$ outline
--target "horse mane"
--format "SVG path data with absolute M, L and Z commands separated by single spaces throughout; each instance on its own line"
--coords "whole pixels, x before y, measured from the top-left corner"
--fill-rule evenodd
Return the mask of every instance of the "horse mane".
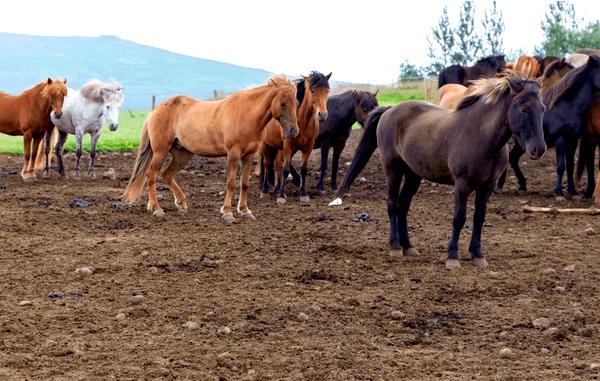
M 328 80 L 325 75 L 317 71 L 312 71 L 307 78 L 309 82 L 311 89 L 318 88 L 324 88 L 328 89 L 330 88 Z M 306 88 L 305 81 L 304 77 L 295 81 L 297 89 L 297 101 L 301 104 L 305 94 Z
M 555 61 L 548 65 L 542 75 L 542 79 L 545 79 L 551 76 L 554 72 L 559 70 L 561 66 L 565 66 L 571 70 L 575 67 L 563 59 L 561 60 Z
M 520 72 L 511 71 L 511 72 L 491 78 L 482 78 L 472 81 L 473 85 L 469 86 L 474 89 L 473 93 L 462 99 L 456 108 L 455 111 L 467 108 L 480 101 L 481 99 L 486 104 L 495 104 L 507 94 L 510 87 L 509 80 L 516 81 L 526 81 L 529 79 Z
M 479 64 L 486 63 L 493 64 L 497 63 L 497 56 L 493 55 L 489 55 L 491 56 L 484 57 L 475 62 L 477 63 L 475 64 Z
M 268 86 L 272 86 L 278 88 L 282 88 L 286 89 L 286 93 L 288 94 L 292 94 L 296 87 L 294 83 L 286 78 L 284 75 L 275 75 L 271 77 L 267 83 Z
M 543 102 L 548 108 L 552 108 L 556 102 L 566 95 L 579 81 L 583 79 L 587 65 L 588 64 L 575 68 L 571 70 L 561 79 L 552 87 L 551 87 L 544 92 L 543 97 Z
M 90 101 L 100 102 L 104 102 L 104 96 L 105 92 L 110 92 L 108 93 L 114 94 L 114 97 L 117 101 L 121 102 L 123 98 L 122 92 L 122 86 L 118 82 L 108 83 L 104 83 L 96 79 L 92 79 L 85 84 L 80 90 L 80 94 Z

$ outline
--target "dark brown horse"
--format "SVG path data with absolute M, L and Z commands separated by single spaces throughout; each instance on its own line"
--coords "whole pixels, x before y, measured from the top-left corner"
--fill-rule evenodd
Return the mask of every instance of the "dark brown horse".
M 298 123 L 300 131 L 296 137 L 284 137 L 277 121 L 271 121 L 266 129 L 266 135 L 260 150 L 262 154 L 262 165 L 261 174 L 262 194 L 268 193 L 268 172 L 271 162 L 275 162 L 275 173 L 278 178 L 276 189 L 278 187 L 277 203 L 286 203 L 285 187 L 290 170 L 291 157 L 298 151 L 302 151 L 302 160 L 300 188 L 300 200 L 305 202 L 309 200 L 305 182 L 308 169 L 308 162 L 319 132 L 319 121 L 327 119 L 327 99 L 330 87 L 328 81 L 332 73 L 327 75 L 317 72 L 312 72 L 309 76 L 297 81 L 297 99 L 299 104 L 298 113 Z
M 476 191 L 472 234 L 469 249 L 475 266 L 483 267 L 487 265 L 481 247 L 481 233 L 485 218 L 486 205 L 498 179 L 508 162 L 507 142 L 513 134 L 519 136 L 526 146 L 531 158 L 536 159 L 542 156 L 546 148 L 543 136 L 542 118 L 545 108 L 540 98 L 539 84 L 515 72 L 506 77 L 475 80 L 475 91 L 461 102 L 455 111 L 448 111 L 424 102 L 408 102 L 389 108 L 380 108 L 371 113 L 365 131 L 374 130 L 387 179 L 390 228 L 389 242 L 391 255 L 418 254 L 409 239 L 407 217 L 411 201 L 423 178 L 433 182 L 454 185 L 454 197 L 455 203 L 452 236 L 448 248 L 446 267 L 452 270 L 461 266 L 458 260 L 458 239 L 466 219 L 467 202 L 470 194 Z
M 24 142 L 24 163 L 21 175 L 25 181 L 36 179 L 34 166 L 39 145 L 48 129 L 55 128 L 50 118 L 50 114 L 53 110 L 57 118 L 61 117 L 64 98 L 67 94 L 66 79 L 62 81 L 49 78 L 15 96 L 10 95 L 0 92 L 0 132 L 10 135 L 22 135 Z
M 472 67 L 464 67 L 460 65 L 452 65 L 447 67 L 441 71 L 438 77 L 438 89 L 444 85 L 450 83 L 456 83 L 468 86 L 470 81 L 478 79 L 482 77 L 491 77 L 503 71 L 504 71 L 506 64 L 504 55 L 499 55 L 497 56 L 490 56 L 480 59 Z
M 131 178 L 122 196 L 123 200 L 131 203 L 139 199 L 147 178 L 149 199 L 147 208 L 157 217 L 164 217 L 164 212 L 158 203 L 156 192 L 157 175 L 170 151 L 172 158 L 171 164 L 163 173 L 163 178 L 174 194 L 176 206 L 182 214 L 188 210 L 186 198 L 175 180 L 175 176 L 195 154 L 211 157 L 227 156 L 227 175 L 225 199 L 221 211 L 222 219 L 229 224 L 235 221 L 231 207 L 238 167 L 241 163 L 241 190 L 237 210 L 242 217 L 249 220 L 255 219 L 247 204 L 247 198 L 251 165 L 258 149 L 264 138 L 264 130 L 270 120 L 276 119 L 286 136 L 294 137 L 298 135 L 296 90 L 294 83 L 283 77 L 275 77 L 270 79 L 267 84 L 251 89 L 240 91 L 222 100 L 214 101 L 199 101 L 183 96 L 174 96 L 152 111 L 145 122 L 137 157 Z

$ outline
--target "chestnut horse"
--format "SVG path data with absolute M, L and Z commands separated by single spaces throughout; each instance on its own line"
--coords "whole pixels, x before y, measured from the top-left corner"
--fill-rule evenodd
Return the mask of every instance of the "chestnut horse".
M 54 129 L 49 113 L 53 112 L 59 119 L 62 114 L 64 98 L 67 94 L 66 79 L 62 81 L 49 78 L 37 84 L 18 95 L 14 96 L 0 92 L 0 132 L 13 136 L 22 135 L 24 142 L 24 163 L 21 175 L 24 181 L 32 180 L 36 178 L 34 167 L 39 145 L 48 129 Z
M 467 87 L 463 85 L 459 84 L 446 84 L 437 90 L 435 96 L 435 104 L 441 107 L 446 109 L 451 110 L 455 109 L 464 97 L 470 94 L 474 91 L 474 87 Z
M 274 120 L 270 122 L 266 129 L 266 135 L 260 150 L 262 154 L 261 187 L 261 196 L 269 192 L 268 173 L 271 161 L 275 161 L 276 191 L 278 187 L 277 203 L 286 203 L 285 187 L 290 170 L 291 157 L 298 151 L 302 151 L 302 160 L 300 188 L 300 200 L 305 202 L 309 200 L 305 182 L 308 169 L 308 162 L 319 132 L 319 121 L 324 121 L 327 117 L 327 100 L 330 87 L 328 81 L 332 73 L 325 76 L 319 72 L 311 72 L 309 76 L 297 81 L 297 99 L 299 103 L 298 114 L 300 133 L 295 137 L 284 137 L 278 122 Z
M 534 78 L 538 77 L 541 73 L 540 72 L 540 64 L 536 58 L 532 56 L 523 55 L 519 57 L 514 65 L 513 70 L 521 73 L 530 78 Z
M 237 212 L 248 221 L 255 219 L 247 204 L 247 197 L 251 165 L 257 151 L 265 135 L 264 131 L 270 120 L 275 119 L 287 137 L 296 137 L 299 132 L 297 116 L 296 85 L 282 76 L 274 76 L 264 85 L 254 88 L 240 91 L 224 99 L 216 101 L 200 101 L 181 95 L 170 98 L 150 113 L 144 124 L 140 146 L 131 178 L 122 196 L 123 201 L 131 203 L 139 199 L 147 178 L 149 200 L 146 208 L 157 217 L 164 217 L 164 212 L 157 201 L 156 188 L 157 175 L 170 151 L 172 158 L 171 165 L 161 174 L 174 195 L 176 208 L 183 214 L 188 210 L 186 198 L 174 178 L 177 174 L 195 154 L 211 157 L 227 157 L 227 176 L 225 197 L 221 212 L 224 222 L 230 224 L 234 222 L 231 204 L 235 188 L 237 168 L 241 162 L 241 189 Z

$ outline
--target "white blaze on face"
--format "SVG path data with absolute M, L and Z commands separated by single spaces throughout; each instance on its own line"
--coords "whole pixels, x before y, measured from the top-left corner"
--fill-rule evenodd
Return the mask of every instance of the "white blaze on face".
M 119 122 L 119 113 L 121 105 L 117 102 L 111 102 L 103 104 L 103 116 L 108 124 L 111 131 L 113 131 L 117 129 Z

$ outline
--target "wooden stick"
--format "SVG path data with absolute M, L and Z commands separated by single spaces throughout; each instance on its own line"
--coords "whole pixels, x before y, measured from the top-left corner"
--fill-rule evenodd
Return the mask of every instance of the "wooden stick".
M 594 207 L 590 208 L 566 208 L 546 207 L 524 206 L 522 209 L 523 212 L 528 213 L 532 213 L 536 212 L 543 213 L 557 214 L 561 213 L 566 214 L 579 214 L 596 215 L 600 215 L 600 209 Z

